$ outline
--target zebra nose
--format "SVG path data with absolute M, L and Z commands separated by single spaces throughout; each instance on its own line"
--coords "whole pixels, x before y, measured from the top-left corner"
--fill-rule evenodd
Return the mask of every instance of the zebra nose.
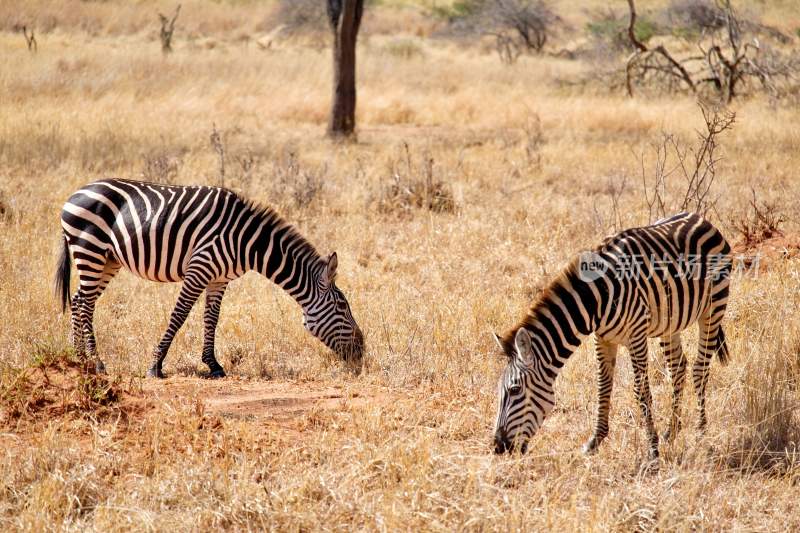
M 494 439 L 495 446 L 494 451 L 495 454 L 500 454 L 511 451 L 511 447 L 506 432 L 502 429 L 498 429 L 495 434 Z
M 363 334 L 360 329 L 356 329 L 354 333 L 353 339 L 355 348 L 355 355 L 359 358 L 361 357 L 364 349 L 364 339 Z

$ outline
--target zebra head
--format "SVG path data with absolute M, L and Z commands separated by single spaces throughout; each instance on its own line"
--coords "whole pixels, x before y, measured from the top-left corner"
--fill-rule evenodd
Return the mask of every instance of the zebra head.
M 501 375 L 498 386 L 498 411 L 494 435 L 495 453 L 512 452 L 517 446 L 523 454 L 527 449 L 528 441 L 540 427 L 545 417 L 551 410 L 554 404 L 554 396 L 552 386 L 543 376 L 543 370 L 539 357 L 535 354 L 530 332 L 522 326 L 515 335 L 513 344 L 502 340 L 495 335 L 496 340 L 508 357 L 508 364 Z
M 338 263 L 337 256 L 334 251 L 328 258 L 323 260 L 323 267 L 314 281 L 314 296 L 310 303 L 304 307 L 303 314 L 304 327 L 345 361 L 360 362 L 363 353 L 364 343 L 363 335 L 354 318 L 347 300 L 344 295 L 335 284 L 335 280 Z

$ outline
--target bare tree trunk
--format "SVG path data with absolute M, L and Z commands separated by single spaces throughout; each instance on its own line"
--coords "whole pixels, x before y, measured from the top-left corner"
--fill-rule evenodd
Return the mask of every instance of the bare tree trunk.
M 328 131 L 328 136 L 335 137 L 349 136 L 353 134 L 355 127 L 356 93 L 356 45 L 357 37 L 363 12 L 363 0 L 327 0 L 328 17 L 334 38 L 333 47 L 333 68 L 334 72 L 333 99 Z

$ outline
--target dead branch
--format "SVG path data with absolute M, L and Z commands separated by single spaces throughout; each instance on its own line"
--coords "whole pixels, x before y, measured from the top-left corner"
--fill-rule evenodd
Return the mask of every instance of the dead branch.
M 28 50 L 33 53 L 38 52 L 38 44 L 34 35 L 33 28 L 28 36 L 27 27 L 23 25 L 22 28 L 23 33 L 27 46 Z
M 178 17 L 181 8 L 181 4 L 179 4 L 176 9 L 172 19 L 170 19 L 162 14 L 158 13 L 161 25 L 160 36 L 162 47 L 162 53 L 166 55 L 172 52 L 172 47 L 171 42 L 174 31 L 176 21 Z
M 225 186 L 225 148 L 220 135 L 214 122 L 212 125 L 212 132 L 210 136 L 210 140 L 212 147 L 217 154 L 218 158 L 218 179 L 220 188 Z

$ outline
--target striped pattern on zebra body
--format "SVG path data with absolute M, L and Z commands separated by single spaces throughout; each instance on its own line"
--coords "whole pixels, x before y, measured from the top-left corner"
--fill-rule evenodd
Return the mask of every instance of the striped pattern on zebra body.
M 96 302 L 112 278 L 124 267 L 144 279 L 161 282 L 184 281 L 166 331 L 155 350 L 148 376 L 163 377 L 162 365 L 174 337 L 201 293 L 205 290 L 203 361 L 209 368 L 211 378 L 226 375 L 214 354 L 215 333 L 222 299 L 229 282 L 251 270 L 261 273 L 286 291 L 301 305 L 305 328 L 343 358 L 359 362 L 363 351 L 363 336 L 353 317 L 347 299 L 336 286 L 337 256 L 322 257 L 298 231 L 270 208 L 257 205 L 224 188 L 201 186 L 171 186 L 126 180 L 111 179 L 92 183 L 75 192 L 64 205 L 61 215 L 64 245 L 56 277 L 56 286 L 64 308 L 71 303 L 73 343 L 79 356 L 89 355 L 102 370 L 103 364 L 96 356 L 93 316 Z M 70 302 L 70 254 L 78 273 L 78 288 Z
M 494 337 L 509 359 L 498 385 L 499 404 L 494 436 L 495 452 L 502 453 L 518 447 L 525 453 L 528 443 L 554 405 L 554 382 L 564 364 L 586 336 L 594 332 L 598 367 L 598 405 L 594 433 L 583 448 L 586 453 L 593 453 L 608 434 L 609 409 L 617 347 L 621 344 L 629 350 L 634 373 L 634 390 L 643 416 L 651 458 L 657 457 L 659 440 L 653 424 L 651 396 L 647 374 L 648 355 L 647 338 L 658 337 L 664 351 L 673 388 L 671 420 L 666 438 L 673 439 L 680 427 L 680 399 L 688 363 L 681 347 L 680 332 L 696 322 L 699 329 L 698 355 L 692 367 L 692 379 L 698 402 L 700 429 L 706 425 L 705 391 L 712 357 L 715 353 L 723 365 L 729 356 L 721 323 L 728 299 L 731 266 L 730 247 L 720 232 L 697 213 L 682 213 L 649 226 L 630 229 L 608 238 L 595 250 L 579 255 L 541 294 L 520 323 L 501 337 Z

